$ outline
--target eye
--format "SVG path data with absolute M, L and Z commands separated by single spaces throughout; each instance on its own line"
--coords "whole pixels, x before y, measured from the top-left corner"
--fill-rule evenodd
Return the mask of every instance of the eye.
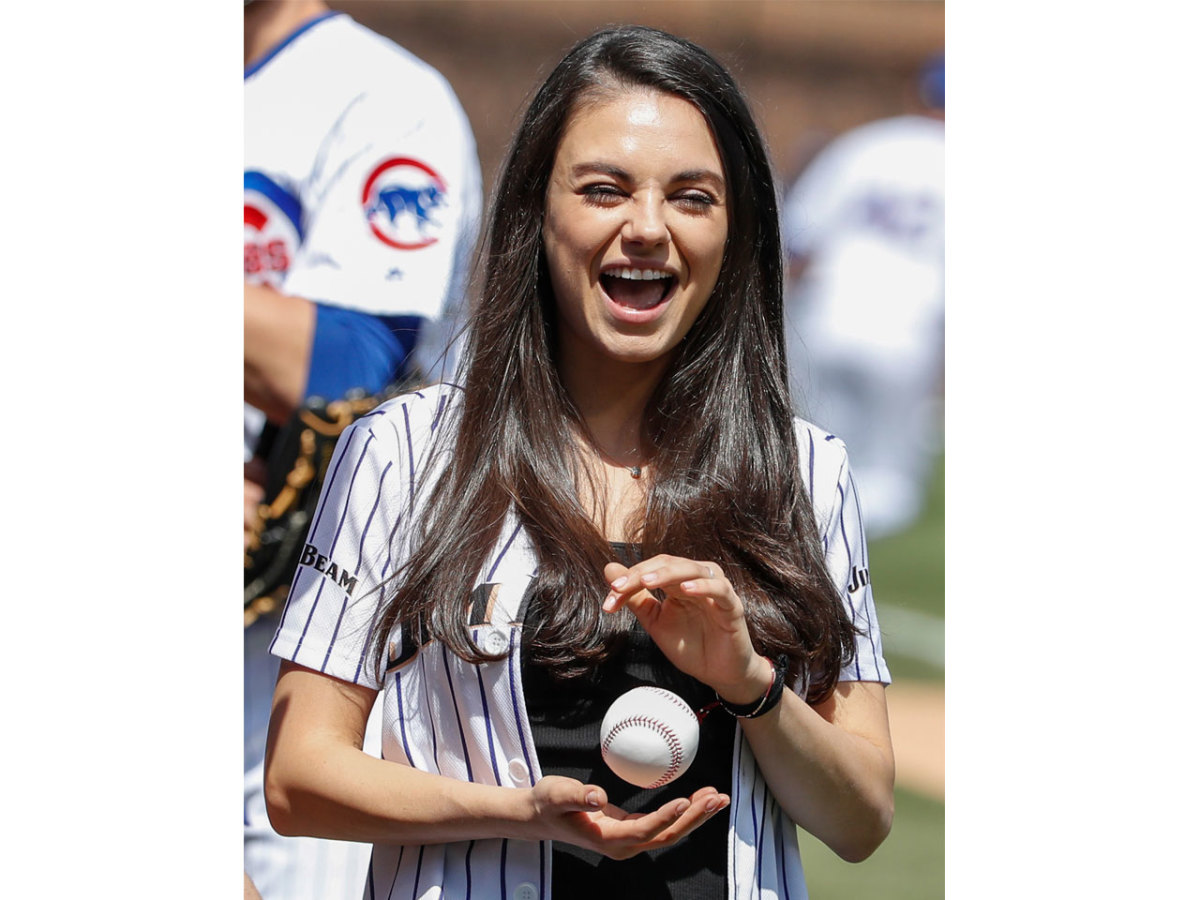
M 624 197 L 624 192 L 617 186 L 610 183 L 595 183 L 582 186 L 579 191 L 585 202 L 593 205 L 604 206 L 610 206 Z
M 717 203 L 716 198 L 704 191 L 695 189 L 690 189 L 677 193 L 671 199 L 686 211 L 700 213 L 707 211 Z

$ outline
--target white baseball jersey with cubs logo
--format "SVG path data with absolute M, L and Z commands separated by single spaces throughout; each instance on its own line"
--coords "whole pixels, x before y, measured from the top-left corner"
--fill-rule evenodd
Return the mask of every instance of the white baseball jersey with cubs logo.
M 449 84 L 436 69 L 342 13 L 329 13 L 308 23 L 245 72 L 244 230 L 246 280 L 270 284 L 286 294 L 387 317 L 418 316 L 426 320 L 411 362 L 435 377 L 453 370 L 454 353 L 443 369 L 440 354 L 462 317 L 466 272 L 479 228 L 481 181 L 476 146 L 468 120 Z
M 244 227 L 246 280 L 318 302 L 380 316 L 390 328 L 397 319 L 417 316 L 424 321 L 409 364 L 437 377 L 440 354 L 459 318 L 469 260 L 478 232 L 482 188 L 475 142 L 466 116 L 444 76 L 412 54 L 338 12 L 311 19 L 245 71 Z M 245 866 L 265 900 L 324 900 L 361 896 L 370 848 L 361 844 L 278 837 L 267 819 L 262 787 L 263 752 L 278 661 L 267 651 L 278 617 L 264 617 L 245 630 L 244 654 L 245 804 Z M 245 455 L 249 460 L 263 424 L 262 413 L 246 405 Z M 368 751 L 379 753 L 378 725 L 368 728 Z
M 472 611 L 469 624 L 477 644 L 489 652 L 510 654 L 498 663 L 466 664 L 438 641 L 419 645 L 397 627 L 389 636 L 388 660 L 378 661 L 371 656 L 371 625 L 386 581 L 404 563 L 413 528 L 451 446 L 438 446 L 434 437 L 454 430 L 460 389 L 443 385 L 401 397 L 379 407 L 342 434 L 271 651 L 302 666 L 383 691 L 383 758 L 425 771 L 494 786 L 529 787 L 542 776 L 524 703 L 520 658 L 521 600 L 539 567 L 529 539 L 511 514 L 476 586 L 487 585 L 487 603 Z M 376 845 L 366 895 L 377 900 L 439 897 L 484 900 L 550 897 L 550 845 L 504 838 L 418 846 Z M 855 660 L 841 674 L 842 680 L 890 682 L 867 571 L 866 543 L 844 443 L 797 419 L 802 481 L 808 488 L 825 551 L 825 561 L 855 624 L 861 628 Z M 740 730 L 734 745 L 728 868 L 731 899 L 746 900 L 768 896 L 807 896 L 794 826 L 770 793 Z

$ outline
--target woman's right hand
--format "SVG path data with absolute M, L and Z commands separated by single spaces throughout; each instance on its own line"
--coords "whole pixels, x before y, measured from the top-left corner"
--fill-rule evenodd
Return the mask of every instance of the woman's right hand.
M 530 791 L 533 824 L 538 831 L 537 838 L 563 841 L 594 851 L 613 859 L 626 859 L 644 851 L 673 845 L 729 805 L 730 798 L 711 787 L 702 788 L 687 798 L 676 798 L 650 813 L 629 813 L 607 802 L 607 795 L 601 787 L 562 776 L 545 776 Z

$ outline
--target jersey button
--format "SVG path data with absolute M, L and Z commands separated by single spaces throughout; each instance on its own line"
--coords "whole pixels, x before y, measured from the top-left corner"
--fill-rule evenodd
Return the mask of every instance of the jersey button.
M 508 768 L 510 775 L 515 783 L 519 785 L 523 785 L 528 783 L 529 775 L 529 770 L 525 763 L 519 759 L 514 759 L 510 761 Z
M 538 893 L 535 885 L 528 882 L 524 882 L 517 886 L 513 894 L 513 900 L 538 900 Z
M 507 652 L 509 645 L 509 641 L 501 631 L 497 630 L 492 630 L 486 636 L 484 640 L 484 649 L 491 654 L 498 654 Z

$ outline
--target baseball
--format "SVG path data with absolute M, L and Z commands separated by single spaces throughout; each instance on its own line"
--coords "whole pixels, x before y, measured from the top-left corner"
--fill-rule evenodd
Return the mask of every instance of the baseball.
M 643 788 L 655 788 L 669 783 L 685 772 L 695 758 L 699 739 L 699 719 L 683 699 L 668 690 L 650 686 L 640 686 L 629 691 L 617 698 L 606 713 L 601 726 L 601 751 L 603 759 L 613 772 L 625 781 Z

